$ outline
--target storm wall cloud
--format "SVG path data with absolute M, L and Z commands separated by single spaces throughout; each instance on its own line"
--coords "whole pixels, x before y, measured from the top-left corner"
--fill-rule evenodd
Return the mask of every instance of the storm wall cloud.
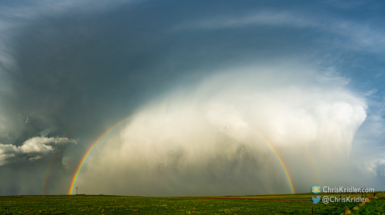
M 383 106 L 384 28 L 379 24 L 385 18 L 382 13 L 383 3 L 375 1 L 359 5 L 345 1 L 340 4 L 294 1 L 289 4 L 283 1 L 233 2 L 196 1 L 192 2 L 166 1 L 43 1 L 0 2 L 0 167 L 0 195 L 29 194 L 66 194 L 76 171 L 86 152 L 100 136 L 126 117 L 134 116 L 113 129 L 99 141 L 85 163 L 76 183 L 84 192 L 129 195 L 219 195 L 275 193 L 291 192 L 286 175 L 266 141 L 275 148 L 287 166 L 296 191 L 305 193 L 313 184 L 334 185 L 374 186 L 378 189 L 384 188 Z

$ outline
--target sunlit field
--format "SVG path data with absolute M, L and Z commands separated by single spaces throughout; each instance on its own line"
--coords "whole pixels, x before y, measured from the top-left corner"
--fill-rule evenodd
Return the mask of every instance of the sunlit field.
M 311 214 L 313 208 L 313 214 L 342 214 L 345 207 L 345 213 L 358 214 L 385 214 L 385 200 L 380 198 L 375 200 L 371 199 L 367 204 L 349 203 L 331 203 L 326 205 L 321 202 L 314 204 L 311 200 L 311 194 L 305 194 L 271 195 L 245 196 L 226 196 L 204 197 L 136 197 L 116 196 L 94 195 L 72 195 L 44 196 L 6 196 L 0 197 L 0 214 Z M 269 200 L 256 200 L 258 199 L 271 199 Z

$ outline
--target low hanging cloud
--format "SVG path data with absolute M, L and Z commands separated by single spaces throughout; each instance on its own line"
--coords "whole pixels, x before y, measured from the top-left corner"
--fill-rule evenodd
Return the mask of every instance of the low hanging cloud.
M 88 193 L 102 192 L 129 195 L 208 195 L 272 193 L 290 193 L 287 178 L 268 144 L 276 148 L 288 168 L 297 192 L 305 192 L 315 183 L 336 184 L 348 165 L 352 141 L 356 131 L 366 117 L 366 105 L 365 100 L 347 89 L 342 78 L 328 74 L 321 74 L 305 68 L 290 65 L 286 67 L 265 67 L 243 68 L 225 71 L 207 78 L 200 83 L 184 85 L 174 90 L 141 110 L 118 136 L 113 136 L 103 142 L 90 159 L 79 179 L 78 186 Z
M 77 142 L 73 139 L 54 137 L 45 137 L 35 137 L 31 138 L 26 141 L 20 146 L 9 144 L 0 144 L 0 166 L 2 166 L 11 163 L 16 163 L 32 161 L 40 159 L 52 152 L 60 145 L 65 145 L 63 144 L 71 143 L 76 144 Z

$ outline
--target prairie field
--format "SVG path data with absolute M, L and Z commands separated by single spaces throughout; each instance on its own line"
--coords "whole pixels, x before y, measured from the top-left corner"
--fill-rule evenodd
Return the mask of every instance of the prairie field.
M 79 195 L 13 196 L 4 196 L 0 197 L 0 214 L 310 214 L 313 206 L 313 214 L 342 214 L 344 205 L 347 212 L 349 210 L 352 214 L 385 214 L 385 201 L 382 199 L 372 200 L 370 202 L 360 206 L 356 203 L 334 203 L 324 204 L 320 202 L 317 204 L 313 204 L 310 193 L 303 194 L 267 195 L 241 196 L 222 196 L 200 197 L 145 197 L 123 196 L 91 195 Z

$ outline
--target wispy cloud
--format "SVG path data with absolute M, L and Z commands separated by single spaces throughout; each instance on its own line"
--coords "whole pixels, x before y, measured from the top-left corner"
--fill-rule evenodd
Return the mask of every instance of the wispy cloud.
M 306 27 L 314 27 L 319 24 L 310 19 L 306 19 L 306 17 L 296 16 L 292 13 L 283 11 L 263 10 L 264 11 L 259 11 L 245 15 L 237 16 L 221 16 L 214 18 L 189 22 L 185 22 L 178 25 L 173 30 L 194 29 L 194 30 L 199 29 L 214 30 L 224 28 L 237 28 L 248 27 L 254 25 L 262 25 L 282 27 L 286 26 L 289 27 L 305 28 Z
M 372 0 L 344 0 L 336 1 L 330 0 L 326 0 L 322 2 L 325 4 L 327 4 L 338 8 L 345 9 L 351 9 L 359 7 L 359 8 L 363 8 L 367 7 L 368 3 L 370 3 L 369 4 L 373 2 Z
M 94 1 L 88 0 L 83 1 L 69 0 L 58 1 L 42 0 L 35 1 L 20 1 L 16 3 L 12 3 L 9 5 L 0 5 L 0 16 L 10 21 L 13 20 L 23 20 L 25 21 L 33 19 L 40 18 L 43 16 L 47 16 L 56 15 L 54 16 L 62 15 L 69 12 L 74 13 L 84 13 L 104 11 L 112 9 L 119 6 L 123 4 L 134 2 L 140 0 L 120 0 L 112 1 L 98 0 Z
M 260 11 L 246 15 L 236 17 L 230 16 L 222 16 L 210 19 L 183 23 L 175 27 L 175 30 L 190 29 L 203 29 L 212 30 L 224 28 L 232 28 L 245 27 L 255 25 L 259 25 L 278 26 L 283 27 L 283 26 L 304 28 L 305 27 L 313 27 L 317 25 L 317 23 L 311 20 L 304 17 L 296 16 L 289 12 L 282 12 L 267 10 L 263 11 Z
M 214 18 L 209 18 L 202 20 L 181 23 L 172 29 L 175 30 L 195 30 L 199 29 L 204 30 L 210 30 L 242 28 L 256 26 L 266 26 L 294 28 L 308 30 L 314 30 L 320 33 L 327 33 L 322 35 L 324 39 L 329 39 L 327 34 L 339 36 L 340 40 L 336 41 L 330 39 L 334 46 L 355 50 L 362 50 L 369 52 L 383 53 L 385 46 L 385 30 L 378 28 L 377 23 L 365 22 L 360 22 L 339 18 L 336 16 L 329 16 L 313 14 L 309 14 L 292 11 L 272 10 L 261 10 L 238 16 L 218 16 Z

